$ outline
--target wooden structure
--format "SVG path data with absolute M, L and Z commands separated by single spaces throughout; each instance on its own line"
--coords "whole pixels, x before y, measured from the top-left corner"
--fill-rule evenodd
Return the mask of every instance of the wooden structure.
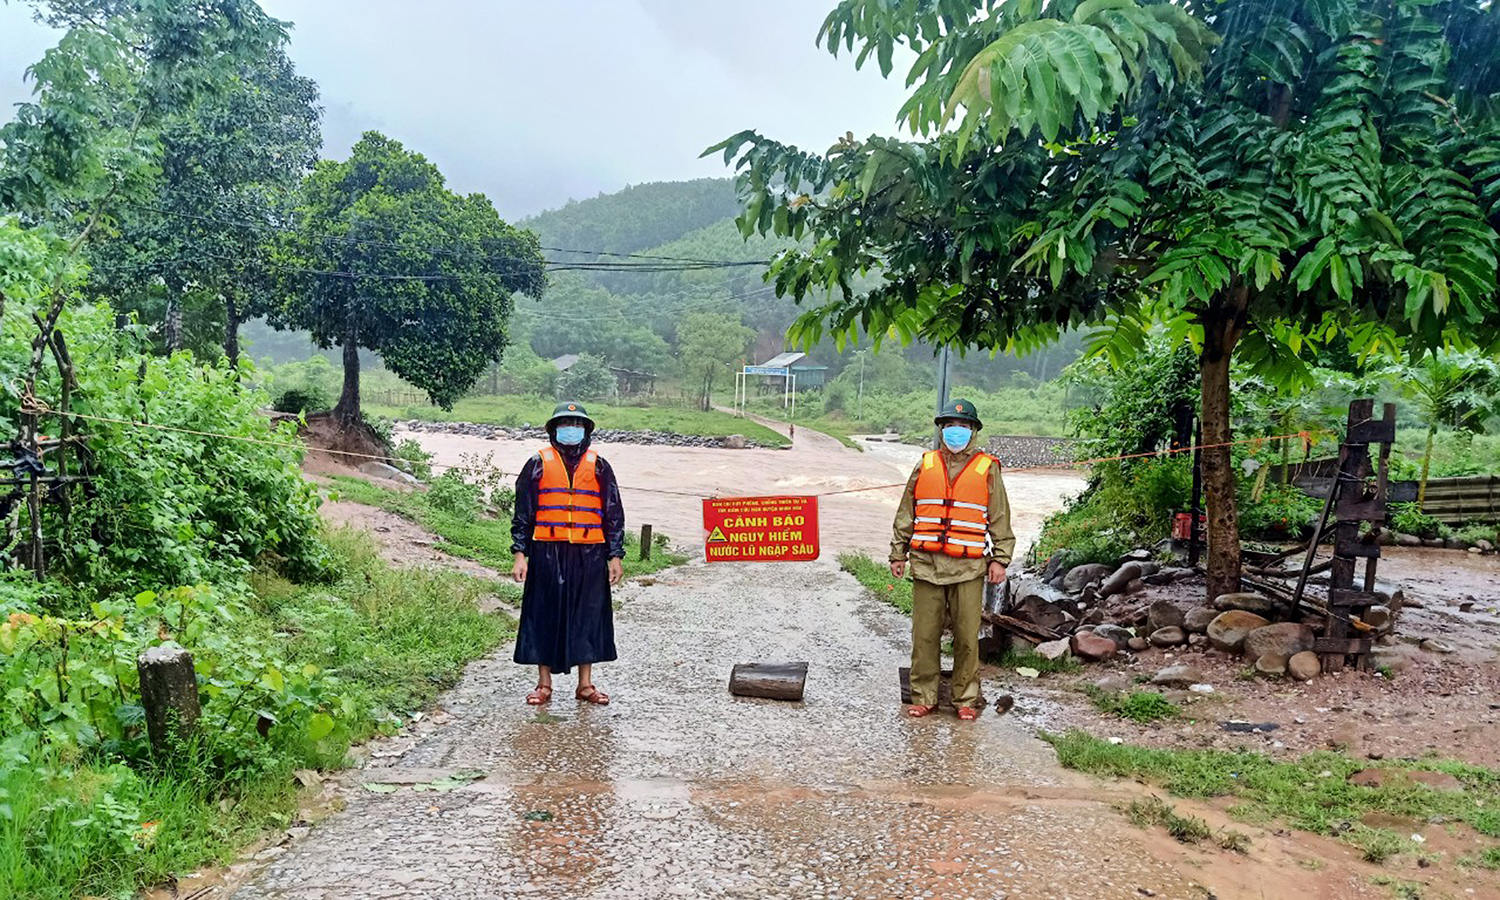
M 798 701 L 803 699 L 808 668 L 808 662 L 777 663 L 743 663 L 735 665 L 732 670 L 729 683 L 730 692 L 737 696 Z
M 1349 664 L 1368 671 L 1373 668 L 1369 630 L 1353 620 L 1365 621 L 1370 607 L 1386 602 L 1376 591 L 1377 564 L 1381 553 L 1377 538 L 1386 520 L 1389 495 L 1389 457 L 1395 437 L 1395 405 L 1385 403 L 1382 418 L 1374 419 L 1374 400 L 1360 399 L 1350 404 L 1348 429 L 1340 451 L 1337 479 L 1328 495 L 1292 599 L 1294 606 L 1302 601 L 1309 575 L 1313 572 L 1319 537 L 1329 529 L 1331 514 L 1335 553 L 1329 566 L 1329 590 L 1324 633 L 1314 644 L 1325 672 L 1339 671 Z M 1360 560 L 1364 561 L 1362 585 L 1356 589 L 1356 569 Z

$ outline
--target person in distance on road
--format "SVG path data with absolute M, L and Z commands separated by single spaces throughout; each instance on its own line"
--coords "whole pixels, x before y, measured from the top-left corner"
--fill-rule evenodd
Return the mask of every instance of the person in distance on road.
M 939 448 L 925 453 L 910 477 L 895 517 L 889 569 L 894 577 L 903 578 L 909 566 L 913 579 L 911 698 L 908 715 L 924 718 L 937 708 L 941 660 L 941 639 L 946 619 L 952 622 L 954 667 L 951 685 L 953 703 L 961 720 L 975 720 L 980 696 L 978 677 L 978 642 L 985 585 L 1003 583 L 1015 544 L 999 461 L 977 449 L 981 421 L 972 403 L 959 399 L 948 403 L 934 421 L 942 429 Z
M 527 461 L 518 477 L 512 531 L 514 580 L 524 585 L 514 662 L 538 667 L 537 687 L 525 699 L 532 706 L 550 702 L 553 674 L 566 675 L 575 664 L 579 670 L 575 699 L 598 705 L 608 704 L 611 698 L 592 684 L 592 664 L 616 660 L 611 589 L 623 577 L 624 517 L 617 482 L 610 466 L 589 445 L 595 424 L 581 404 L 559 403 L 546 426 L 550 443 Z

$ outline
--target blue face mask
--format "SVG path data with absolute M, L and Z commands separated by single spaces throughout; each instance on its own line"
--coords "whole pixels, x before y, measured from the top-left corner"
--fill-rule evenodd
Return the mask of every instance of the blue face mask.
M 972 438 L 973 432 L 969 427 L 957 425 L 950 425 L 942 428 L 942 440 L 950 451 L 957 452 L 965 448 Z
M 576 446 L 584 440 L 585 434 L 584 426 L 574 426 L 559 426 L 556 430 L 556 439 L 559 444 L 567 446 Z

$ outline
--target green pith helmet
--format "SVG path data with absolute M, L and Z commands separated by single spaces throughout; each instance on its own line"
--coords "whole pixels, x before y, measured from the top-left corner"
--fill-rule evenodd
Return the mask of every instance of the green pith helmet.
M 596 423 L 587 413 L 583 405 L 577 402 L 566 401 L 558 403 L 546 425 L 547 430 L 551 431 L 559 419 L 579 419 L 584 422 L 588 430 L 592 431 Z
M 972 423 L 976 430 L 982 428 L 982 423 L 973 404 L 966 399 L 954 399 L 945 405 L 942 410 L 934 419 L 934 423 L 938 424 L 945 420 L 962 420 Z

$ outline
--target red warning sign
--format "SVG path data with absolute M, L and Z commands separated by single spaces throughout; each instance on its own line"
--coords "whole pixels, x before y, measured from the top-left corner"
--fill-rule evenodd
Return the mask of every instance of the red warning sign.
M 751 497 L 704 499 L 703 506 L 706 559 L 711 562 L 783 562 L 816 560 L 820 554 L 816 496 L 788 496 L 784 497 Z

